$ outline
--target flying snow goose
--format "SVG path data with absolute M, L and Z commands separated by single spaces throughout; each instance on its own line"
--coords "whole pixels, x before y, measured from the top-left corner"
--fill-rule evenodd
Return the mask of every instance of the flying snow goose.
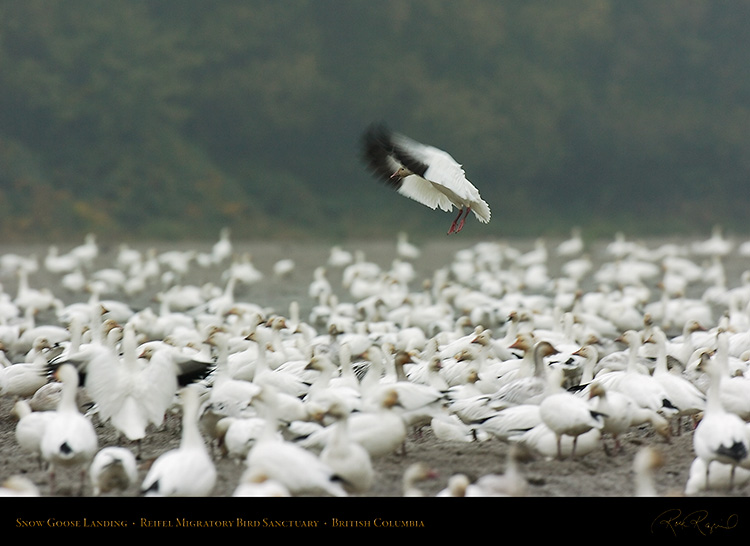
M 487 224 L 490 220 L 490 209 L 486 202 L 481 198 L 478 190 L 466 178 L 462 167 L 447 153 L 434 147 L 422 144 L 400 134 L 391 132 L 382 125 L 372 125 L 364 135 L 364 156 L 371 170 L 378 176 L 394 187 L 401 194 L 434 209 L 439 206 L 443 211 L 450 212 L 455 205 L 459 211 L 448 232 L 449 234 L 460 232 L 463 227 L 469 211 L 473 212 L 479 221 Z
M 78 373 L 72 365 L 64 364 L 57 369 L 55 375 L 63 384 L 63 390 L 59 405 L 53 416 L 48 422 L 41 440 L 40 447 L 43 459 L 50 464 L 50 479 L 51 491 L 55 490 L 55 473 L 58 467 L 81 467 L 82 489 L 85 476 L 85 465 L 89 464 L 95 455 L 98 447 L 98 438 L 91 421 L 79 412 L 76 400 L 78 388 Z
M 188 385 L 179 392 L 182 403 L 182 434 L 179 447 L 161 454 L 151 466 L 141 486 L 141 491 L 147 496 L 188 497 L 209 496 L 216 482 L 217 472 L 200 432 L 197 421 L 199 406 L 199 385 Z

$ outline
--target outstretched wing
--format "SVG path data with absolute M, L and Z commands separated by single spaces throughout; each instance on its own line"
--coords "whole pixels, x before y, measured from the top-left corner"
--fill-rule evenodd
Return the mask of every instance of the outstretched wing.
M 442 210 L 451 211 L 452 204 L 447 196 L 438 190 L 427 180 L 423 176 L 430 168 L 426 160 L 430 158 L 424 153 L 429 147 L 423 145 L 404 136 L 392 132 L 382 125 L 371 125 L 363 136 L 363 153 L 364 159 L 371 171 L 384 182 L 393 187 L 401 194 L 417 201 L 433 209 L 439 206 Z M 392 176 L 402 165 L 414 174 L 401 178 Z

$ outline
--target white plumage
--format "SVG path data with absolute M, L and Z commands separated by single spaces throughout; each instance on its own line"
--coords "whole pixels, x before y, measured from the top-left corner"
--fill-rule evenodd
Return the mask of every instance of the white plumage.
M 135 455 L 127 448 L 116 446 L 109 446 L 101 449 L 94 458 L 89 469 L 89 474 L 93 488 L 93 492 L 95 496 L 113 491 L 124 491 L 137 481 L 137 465 Z
M 725 373 L 721 361 L 715 362 L 709 360 L 707 353 L 702 353 L 702 365 L 706 366 L 711 377 L 711 384 L 709 388 L 706 410 L 703 417 L 693 433 L 693 445 L 696 455 L 705 462 L 705 488 L 710 489 L 710 478 L 709 473 L 711 461 L 717 461 L 723 464 L 731 465 L 732 469 L 729 481 L 729 488 L 733 485 L 734 468 L 742 461 L 748 457 L 750 443 L 744 421 L 738 416 L 725 410 L 721 400 L 721 382 Z
M 209 496 L 216 482 L 217 472 L 198 428 L 197 417 L 199 406 L 198 385 L 191 385 L 180 390 L 182 401 L 182 435 L 179 447 L 164 453 L 155 460 L 141 486 L 142 492 L 147 496 L 190 497 Z
M 456 206 L 459 211 L 448 233 L 456 233 L 462 230 L 467 215 L 471 210 L 480 222 L 486 223 L 490 221 L 490 208 L 481 197 L 476 187 L 467 180 L 463 168 L 447 153 L 437 148 L 419 143 L 403 135 L 391 132 L 383 126 L 371 126 L 364 135 L 364 156 L 371 170 L 378 176 L 397 189 L 399 193 L 434 209 L 438 207 L 448 213 Z
M 59 405 L 44 430 L 40 445 L 42 456 L 50 465 L 50 480 L 54 491 L 54 475 L 57 467 L 81 467 L 90 463 L 98 449 L 98 439 L 92 423 L 83 415 L 79 411 L 76 400 L 76 396 L 78 388 L 78 373 L 72 365 L 66 364 L 59 367 L 55 375 L 63 384 L 63 390 Z M 85 469 L 82 473 L 82 479 L 85 474 Z

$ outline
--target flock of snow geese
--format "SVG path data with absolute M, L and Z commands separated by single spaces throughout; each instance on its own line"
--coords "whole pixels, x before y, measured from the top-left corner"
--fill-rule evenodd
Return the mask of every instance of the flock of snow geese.
M 80 475 L 81 492 L 117 494 L 136 484 L 146 496 L 209 496 L 217 484 L 216 457 L 232 457 L 242 469 L 234 496 L 367 495 L 378 477 L 372 462 L 402 450 L 407 438 L 428 428 L 439 442 L 504 442 L 509 445 L 506 472 L 473 479 L 462 473 L 451 475 L 439 496 L 524 495 L 528 489 L 519 452 L 529 452 L 548 459 L 582 458 L 599 449 L 620 457 L 623 439 L 636 428 L 651 429 L 657 438 L 692 434 L 694 462 L 680 492 L 689 495 L 739 488 L 750 481 L 750 269 L 731 283 L 724 266 L 728 256 L 750 256 L 750 246 L 731 243 L 717 228 L 709 240 L 653 247 L 618 236 L 605 246 L 601 263 L 594 264 L 579 230 L 554 248 L 541 239 L 526 253 L 505 242 L 476 242 L 448 257 L 449 262 L 421 281 L 414 272 L 422 251 L 402 233 L 396 242 L 397 256 L 389 268 L 367 260 L 364 253 L 332 245 L 328 259 L 317 267 L 307 287 L 310 315 L 303 319 L 297 300 L 284 313 L 235 297 L 237 286 L 264 280 L 249 256 L 235 252 L 227 229 L 210 251 L 139 251 L 121 243 L 106 268 L 94 235 L 63 255 L 53 245 L 45 258 L 9 253 L 0 256 L 0 277 L 18 282 L 15 294 L 0 290 L 0 395 L 12 409 L 17 445 L 47 471 L 49 494 L 54 495 L 59 474 Z M 140 445 L 152 431 L 168 426 L 170 415 L 180 415 L 180 445 L 157 456 L 139 481 Z M 651 475 L 663 460 L 658 449 L 647 447 L 632 460 L 638 495 L 656 494 Z M 403 495 L 419 495 L 419 481 L 435 476 L 429 466 L 416 463 L 403 471 Z M 3 495 L 39 495 L 41 485 L 17 474 L 4 482 Z M 186 281 L 191 267 L 221 270 L 221 282 L 192 285 Z M 40 268 L 57 278 L 71 303 L 33 282 Z M 295 269 L 293 260 L 276 262 L 272 274 L 282 279 Z M 154 303 L 135 310 L 130 304 L 150 289 Z M 118 444 L 99 448 L 104 430 L 117 435 Z M 559 274 L 551 274 L 550 259 L 560 262 Z M 331 280 L 336 269 L 341 286 Z

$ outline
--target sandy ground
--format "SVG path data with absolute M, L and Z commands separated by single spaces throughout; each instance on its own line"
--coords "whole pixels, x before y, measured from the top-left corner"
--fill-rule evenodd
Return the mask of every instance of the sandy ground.
M 573 460 L 551 460 L 532 453 L 521 460 L 521 472 L 528 482 L 527 497 L 627 497 L 634 493 L 633 457 L 644 446 L 654 446 L 664 454 L 664 465 L 655 472 L 655 487 L 661 495 L 682 495 L 693 456 L 691 428 L 667 442 L 648 427 L 633 429 L 623 440 L 623 451 L 612 456 L 599 449 Z M 396 453 L 374 461 L 377 477 L 376 484 L 367 497 L 393 497 L 401 495 L 403 472 L 411 462 L 424 461 L 436 470 L 436 477 L 421 483 L 420 487 L 425 495 L 431 496 L 446 487 L 448 478 L 455 473 L 464 473 L 473 478 L 489 473 L 500 473 L 505 470 L 509 445 L 497 440 L 469 443 L 440 441 L 426 428 L 419 434 L 410 434 L 403 453 Z M 251 251 L 255 264 L 266 276 L 256 285 L 237 288 L 237 300 L 256 302 L 284 314 L 291 301 L 299 301 L 304 318 L 314 303 L 306 296 L 313 269 L 327 260 L 330 243 L 322 242 L 314 245 L 285 243 L 235 243 L 235 252 Z M 43 496 L 50 493 L 48 475 L 36 459 L 21 451 L 14 438 L 15 421 L 10 412 L 12 400 L 3 397 L 0 401 L 0 466 L 2 477 L 20 474 L 32 480 Z M 476 243 L 467 237 L 420 243 L 423 257 L 416 261 L 417 283 L 431 276 L 435 268 L 448 264 L 456 251 Z M 144 477 L 150 461 L 179 443 L 179 417 L 171 417 L 163 430 L 153 431 L 141 444 L 140 479 Z M 215 457 L 219 478 L 214 491 L 215 496 L 230 496 L 237 485 L 243 467 L 217 453 Z M 346 249 L 361 248 L 368 259 L 387 267 L 396 256 L 394 242 L 344 243 Z M 84 295 L 65 293 L 57 284 L 59 277 L 46 273 L 42 269 L 30 277 L 31 287 L 49 287 L 67 303 L 84 299 Z M 79 475 L 64 473 L 58 476 L 56 497 L 81 496 Z M 271 272 L 272 265 L 281 258 L 293 258 L 297 266 L 289 278 L 276 279 Z M 214 282 L 221 286 L 221 270 L 208 268 L 195 273 L 192 282 Z M 3 252 L 35 255 L 41 260 L 46 253 L 46 244 L 35 247 L 6 247 Z M 117 441 L 109 425 L 96 424 L 101 448 Z M 115 245 L 103 246 L 97 264 L 111 264 L 117 249 Z M 730 282 L 738 283 L 739 275 L 750 264 L 743 261 L 732 264 Z M 150 294 L 141 294 L 131 303 L 135 309 L 154 304 Z M 750 490 L 750 485 L 730 492 L 709 493 L 709 496 L 746 496 Z M 8 294 L 15 294 L 14 278 L 3 278 L 3 287 Z M 116 496 L 138 496 L 139 482 Z M 532 248 L 531 240 L 511 243 L 524 250 Z M 84 481 L 82 495 L 90 496 L 92 492 L 89 482 Z M 335 287 L 340 279 L 332 270 L 328 276 Z M 210 245 L 195 245 L 204 252 Z M 158 245 L 159 250 L 178 246 Z

